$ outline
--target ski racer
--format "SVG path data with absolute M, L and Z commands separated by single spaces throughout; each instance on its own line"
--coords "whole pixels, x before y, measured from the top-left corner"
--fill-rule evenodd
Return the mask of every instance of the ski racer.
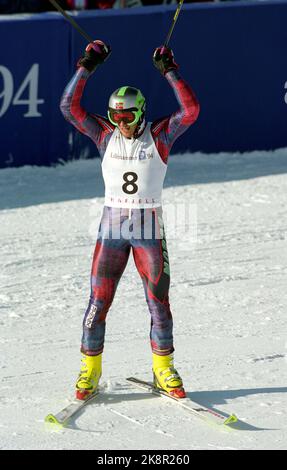
M 81 368 L 76 384 L 76 398 L 84 400 L 97 390 L 102 371 L 102 357 L 104 345 L 106 317 L 113 300 L 119 282 L 132 251 L 136 267 L 142 280 L 147 303 L 151 317 L 150 339 L 152 352 L 152 366 L 155 386 L 164 390 L 171 395 L 181 398 L 186 396 L 182 380 L 174 365 L 173 321 L 169 301 L 170 272 L 168 254 L 163 222 L 161 195 L 171 148 L 177 138 L 185 132 L 196 120 L 199 114 L 199 104 L 190 86 L 181 77 L 171 49 L 163 46 L 156 48 L 153 55 L 153 64 L 168 82 L 175 93 L 179 106 L 171 115 L 146 123 L 146 101 L 141 91 L 133 86 L 122 86 L 113 92 L 109 100 L 107 117 L 88 113 L 80 104 L 86 83 L 98 66 L 107 60 L 111 52 L 111 48 L 98 39 L 88 45 L 82 58 L 78 61 L 77 71 L 65 89 L 61 102 L 61 109 L 65 118 L 82 133 L 92 139 L 100 153 L 105 189 L 105 202 L 92 263 L 91 280 L 91 294 L 88 306 L 84 316 L 81 349 L 83 355 Z M 132 230 L 132 237 L 130 230 L 124 230 L 127 224 Z

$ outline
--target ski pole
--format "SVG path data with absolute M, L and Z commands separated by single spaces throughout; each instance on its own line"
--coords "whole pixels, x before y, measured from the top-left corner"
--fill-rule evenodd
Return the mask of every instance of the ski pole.
M 184 0 L 180 0 L 176 11 L 174 16 L 172 24 L 170 28 L 166 39 L 164 45 L 164 47 L 167 47 L 170 40 L 171 36 L 173 32 L 174 27 L 178 18 L 179 14 L 183 4 Z
M 90 44 L 91 42 L 92 44 L 93 40 L 78 24 L 64 9 L 58 4 L 56 0 L 49 0 L 50 2 L 69 22 Z

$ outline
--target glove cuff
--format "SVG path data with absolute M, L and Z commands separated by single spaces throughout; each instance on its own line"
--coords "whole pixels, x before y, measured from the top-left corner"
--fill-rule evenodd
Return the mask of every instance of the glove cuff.
M 77 68 L 83 67 L 84 68 L 90 73 L 94 72 L 98 66 L 100 64 L 94 64 L 96 63 L 92 61 L 87 58 L 83 57 L 85 58 L 78 59 L 80 60 L 77 63 Z
M 177 65 L 174 61 L 174 63 L 170 65 L 165 69 L 164 69 L 163 73 L 165 76 L 168 72 L 172 71 L 175 71 L 179 69 L 178 63 Z

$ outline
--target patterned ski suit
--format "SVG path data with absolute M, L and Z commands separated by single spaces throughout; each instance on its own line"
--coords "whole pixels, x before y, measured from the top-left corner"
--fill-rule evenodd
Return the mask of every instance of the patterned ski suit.
M 173 338 L 173 322 L 169 302 L 169 293 L 170 277 L 168 255 L 162 218 L 162 209 L 160 204 L 150 205 L 146 207 L 137 206 L 133 207 L 122 206 L 118 201 L 115 207 L 107 202 L 106 198 L 92 264 L 91 281 L 91 295 L 88 307 L 84 315 L 81 351 L 88 355 L 97 355 L 103 352 L 105 334 L 106 316 L 111 305 L 120 279 L 128 261 L 130 251 L 132 251 L 136 267 L 143 282 L 146 299 L 151 316 L 151 325 L 150 336 L 152 351 L 159 355 L 168 355 L 174 351 Z M 171 148 L 176 139 L 187 130 L 189 126 L 195 122 L 199 113 L 199 104 L 191 88 L 180 76 L 178 71 L 169 71 L 165 76 L 175 93 L 180 108 L 169 116 L 157 120 L 149 125 L 153 143 L 161 161 L 166 166 Z M 101 116 L 87 113 L 81 106 L 81 99 L 89 74 L 82 66 L 77 71 L 65 89 L 61 102 L 61 109 L 64 117 L 82 133 L 90 137 L 97 147 L 103 164 L 109 142 L 115 132 L 120 132 L 107 119 Z M 115 224 L 121 228 L 128 220 L 130 226 L 139 226 L 139 231 L 136 236 L 126 237 L 121 233 L 119 238 L 113 237 L 112 231 Z M 152 235 L 146 239 L 143 226 L 148 215 Z

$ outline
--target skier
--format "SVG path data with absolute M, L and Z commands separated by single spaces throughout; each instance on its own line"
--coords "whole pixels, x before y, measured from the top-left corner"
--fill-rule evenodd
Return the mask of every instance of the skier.
M 169 152 L 175 140 L 195 122 L 199 113 L 199 104 L 190 86 L 181 78 L 171 49 L 163 46 L 156 48 L 153 55 L 153 64 L 168 81 L 174 91 L 179 104 L 179 109 L 171 115 L 150 123 L 145 122 L 146 101 L 140 90 L 130 86 L 122 86 L 112 94 L 109 101 L 108 118 L 87 113 L 80 103 L 87 80 L 96 69 L 101 64 L 110 56 L 111 49 L 99 39 L 87 46 L 84 56 L 78 61 L 76 73 L 65 89 L 61 102 L 61 109 L 64 117 L 82 133 L 90 137 L 97 147 L 100 154 L 105 185 L 105 202 L 92 264 L 91 281 L 91 295 L 88 307 L 84 315 L 81 351 L 83 355 L 80 373 L 76 383 L 76 398 L 84 400 L 97 389 L 102 372 L 102 356 L 104 345 L 106 315 L 112 303 L 117 286 L 126 266 L 131 249 L 135 263 L 143 282 L 146 298 L 151 317 L 150 337 L 152 352 L 152 366 L 155 386 L 166 391 L 171 395 L 181 398 L 186 397 L 182 380 L 174 366 L 173 323 L 169 302 L 170 277 L 168 255 L 162 218 L 161 193 L 166 172 Z M 134 228 L 140 226 L 139 235 L 124 236 L 122 229 L 127 222 Z M 152 235 L 145 238 L 145 225 L 147 219 L 152 229 Z M 120 237 L 114 237 L 113 233 L 114 228 L 120 229 Z

